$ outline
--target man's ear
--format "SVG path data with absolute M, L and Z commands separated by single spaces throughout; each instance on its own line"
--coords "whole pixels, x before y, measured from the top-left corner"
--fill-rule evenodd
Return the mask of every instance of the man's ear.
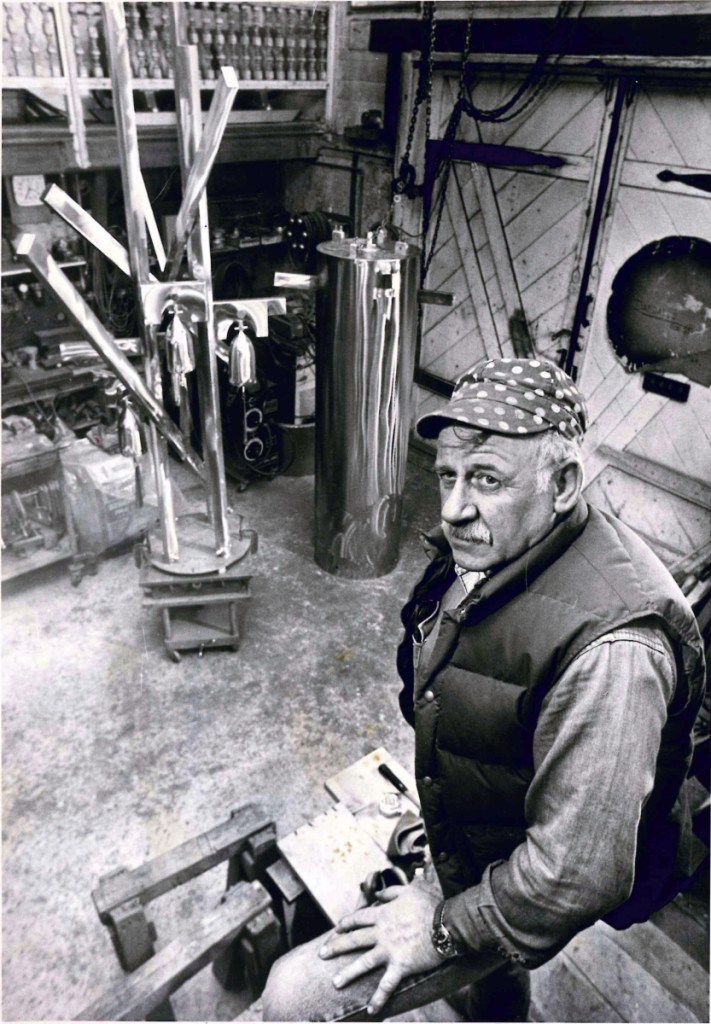
M 564 514 L 570 511 L 577 502 L 583 487 L 583 470 L 581 465 L 577 460 L 571 459 L 557 468 L 555 475 L 555 482 L 554 511 L 558 514 Z

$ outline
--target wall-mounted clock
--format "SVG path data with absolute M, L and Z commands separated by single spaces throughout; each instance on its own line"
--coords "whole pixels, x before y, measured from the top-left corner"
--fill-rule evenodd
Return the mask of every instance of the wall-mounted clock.
M 47 182 L 44 174 L 19 174 L 6 179 L 6 189 L 8 212 L 11 220 L 15 225 L 48 221 L 51 217 L 51 210 L 42 201 L 42 196 L 47 186 Z
M 44 174 L 24 174 L 20 175 L 14 175 L 11 179 L 12 194 L 16 204 L 22 207 L 32 207 L 42 205 L 42 196 L 46 187 L 46 180 Z

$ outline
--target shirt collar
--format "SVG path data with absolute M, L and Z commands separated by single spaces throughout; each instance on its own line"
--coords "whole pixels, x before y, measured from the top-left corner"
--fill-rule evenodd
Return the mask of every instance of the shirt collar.
M 454 562 L 454 570 L 467 595 L 482 581 L 488 577 L 488 573 L 484 571 L 470 570 L 463 568 Z

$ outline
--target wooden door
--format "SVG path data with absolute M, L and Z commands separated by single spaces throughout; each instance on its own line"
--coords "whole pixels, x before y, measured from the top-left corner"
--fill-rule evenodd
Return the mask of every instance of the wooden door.
M 513 355 L 517 330 L 534 352 L 558 361 L 568 345 L 590 242 L 596 199 L 605 182 L 605 214 L 595 241 L 587 325 L 579 336 L 583 351 L 577 355 L 578 382 L 589 400 L 592 424 L 586 448 L 587 496 L 637 529 L 670 565 L 707 543 L 711 488 L 711 401 L 709 389 L 694 384 L 686 405 L 642 391 L 641 375 L 627 373 L 607 338 L 606 307 L 615 273 L 628 257 L 652 239 L 674 234 L 711 238 L 711 199 L 707 194 L 677 181 L 661 183 L 658 171 L 709 173 L 711 162 L 711 103 L 707 86 L 688 84 L 648 84 L 630 93 L 614 118 L 618 83 L 611 78 L 550 76 L 513 120 L 490 124 L 463 118 L 457 140 L 514 147 L 560 161 L 560 167 L 453 164 L 425 288 L 454 293 L 453 306 L 424 306 L 421 332 L 417 416 L 440 404 L 444 386 L 484 355 Z M 437 73 L 433 80 L 432 137 L 442 139 L 456 95 L 457 81 L 453 74 Z M 516 88 L 522 77 L 504 73 L 484 78 L 472 92 L 480 108 L 495 108 Z M 402 203 L 398 222 L 413 235 L 420 228 L 417 205 Z M 416 139 L 413 164 L 424 166 L 422 133 Z M 428 243 L 437 216 L 435 208 Z
M 666 169 L 678 174 L 711 173 L 711 89 L 660 83 L 644 85 L 636 93 L 626 149 L 621 160 L 618 181 L 597 261 L 594 283 L 595 303 L 589 335 L 583 348 L 579 383 L 589 402 L 592 425 L 587 441 L 587 497 L 599 506 L 611 510 L 640 533 L 669 565 L 708 544 L 711 528 L 711 390 L 692 382 L 688 402 L 682 403 L 643 390 L 641 373 L 627 373 L 608 339 L 606 319 L 607 303 L 616 273 L 628 258 L 652 241 L 675 235 L 711 239 L 711 195 L 678 181 L 662 182 L 656 176 Z

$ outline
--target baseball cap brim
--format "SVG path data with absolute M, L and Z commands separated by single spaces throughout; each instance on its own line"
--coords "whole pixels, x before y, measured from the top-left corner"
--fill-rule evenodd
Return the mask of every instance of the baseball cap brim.
M 436 439 L 444 428 L 459 425 L 476 429 L 483 432 L 496 433 L 506 436 L 522 436 L 514 433 L 510 430 L 504 430 L 496 427 L 496 417 L 492 416 L 488 425 L 484 425 L 480 422 L 481 416 L 469 415 L 464 411 L 441 409 L 423 416 L 418 419 L 415 426 L 416 431 L 423 439 Z M 545 422 L 539 425 L 526 420 L 526 434 L 533 434 L 540 433 L 550 429 L 550 424 Z M 476 404 L 481 407 L 482 401 L 478 400 Z

